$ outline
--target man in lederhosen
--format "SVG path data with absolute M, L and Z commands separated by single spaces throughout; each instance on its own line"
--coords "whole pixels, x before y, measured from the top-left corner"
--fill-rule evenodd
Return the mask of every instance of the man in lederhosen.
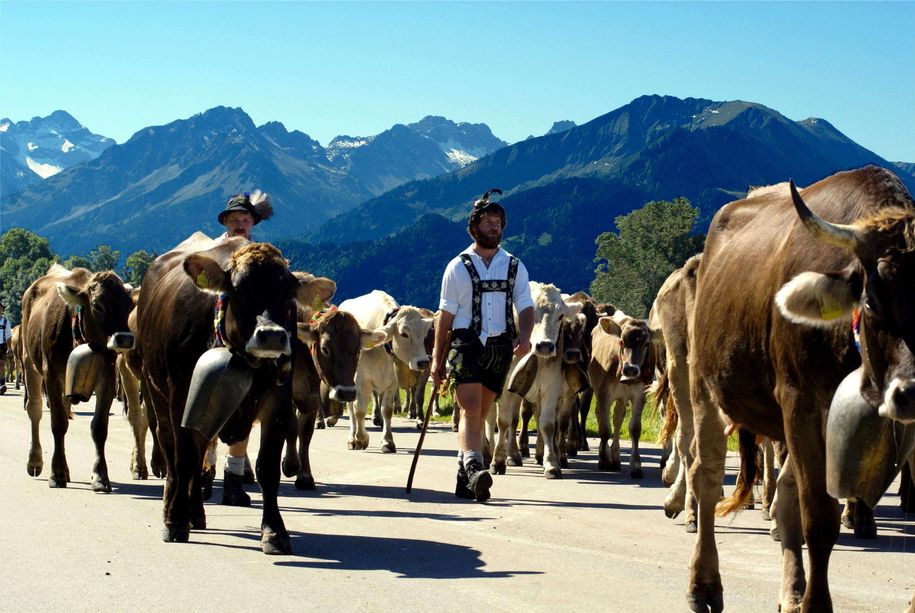
M 504 207 L 490 199 L 495 194 L 501 195 L 501 190 L 492 189 L 474 203 L 468 222 L 468 231 L 474 243 L 449 262 L 443 276 L 431 371 L 436 387 L 444 380 L 444 353 L 449 349 L 447 358 L 455 381 L 455 395 L 460 412 L 457 485 L 454 495 L 483 502 L 490 497 L 491 475 L 483 466 L 483 435 L 485 419 L 501 391 L 514 354 L 520 356 L 529 353 L 534 311 L 527 270 L 518 259 L 499 247 L 506 222 Z M 518 312 L 517 330 L 512 307 Z M 446 347 L 449 330 L 451 334 L 450 347 Z

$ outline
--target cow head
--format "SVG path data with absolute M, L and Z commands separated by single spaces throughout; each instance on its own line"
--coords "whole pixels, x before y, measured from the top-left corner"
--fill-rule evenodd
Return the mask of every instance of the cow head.
M 578 364 L 588 359 L 589 352 L 585 342 L 585 332 L 587 325 L 587 317 L 585 313 L 580 312 L 570 318 L 564 318 L 561 325 L 561 339 L 559 344 L 562 349 L 562 358 L 564 363 L 571 364 Z M 587 306 L 594 306 L 589 304 L 574 303 L 568 299 L 563 301 L 568 305 L 576 304 L 580 310 Z
M 653 377 L 654 366 L 653 359 L 656 353 L 651 344 L 663 343 L 663 335 L 660 329 L 651 329 L 647 321 L 627 316 L 621 311 L 616 311 L 613 317 L 604 316 L 599 319 L 598 324 L 602 331 L 619 339 L 619 368 L 618 375 L 621 382 L 635 382 L 639 380 L 650 382 L 649 377 Z
M 131 298 L 131 287 L 123 282 L 114 272 L 108 271 L 86 274 L 85 270 L 78 269 L 62 277 L 55 283 L 58 294 L 68 304 L 79 312 L 78 324 L 82 335 L 93 350 L 100 351 L 104 348 L 119 352 L 133 349 L 135 342 L 134 335 L 128 330 L 128 317 L 133 305 Z
M 401 306 L 382 328 L 389 337 L 394 354 L 414 371 L 422 371 L 430 366 L 430 357 L 426 347 L 426 339 L 433 325 L 433 316 L 424 317 L 420 310 L 411 306 Z
M 254 359 L 273 359 L 291 354 L 290 333 L 294 329 L 296 320 L 296 305 L 310 305 L 321 295 L 323 283 L 304 283 L 290 272 L 286 261 L 276 247 L 263 243 L 251 243 L 240 248 L 232 254 L 225 271 L 216 260 L 200 253 L 189 254 L 183 264 L 186 273 L 200 290 L 220 296 L 223 306 L 224 343 L 229 347 Z
M 561 328 L 563 319 L 572 319 L 576 317 L 581 309 L 581 303 L 565 303 L 558 288 L 551 284 L 544 284 L 536 282 L 530 282 L 531 293 L 534 303 L 534 325 L 531 335 L 531 345 L 535 354 L 540 357 L 549 358 L 556 356 L 560 339 Z
M 781 288 L 775 298 L 779 310 L 789 321 L 817 327 L 830 327 L 839 322 L 857 326 L 864 374 L 861 384 L 861 394 L 882 416 L 908 423 L 915 422 L 915 305 L 911 299 L 911 289 L 915 284 L 915 212 L 911 207 L 911 199 L 902 187 L 898 186 L 899 202 L 908 206 L 886 206 L 869 216 L 848 225 L 829 223 L 811 212 L 791 181 L 790 188 L 795 209 L 804 225 L 820 241 L 849 250 L 855 254 L 854 261 L 844 270 L 829 274 L 805 272 L 795 277 Z
M 354 380 L 359 358 L 362 348 L 375 346 L 388 340 L 386 334 L 381 330 L 372 331 L 361 329 L 355 318 L 347 312 L 334 310 L 320 317 L 315 322 L 298 324 L 299 337 L 305 342 L 312 343 L 312 354 L 323 382 L 328 386 L 330 399 L 339 402 L 353 402 L 356 397 L 356 388 Z

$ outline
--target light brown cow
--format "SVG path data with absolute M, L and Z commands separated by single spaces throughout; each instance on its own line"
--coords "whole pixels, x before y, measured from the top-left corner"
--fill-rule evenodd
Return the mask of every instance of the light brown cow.
M 829 556 L 839 531 L 838 504 L 826 490 L 824 416 L 842 379 L 861 365 L 860 397 L 885 416 L 903 421 L 915 418 L 915 361 L 910 348 L 915 346 L 915 318 L 912 314 L 910 287 L 915 275 L 915 203 L 897 177 L 888 171 L 873 166 L 833 175 L 798 193 L 791 184 L 726 205 L 713 217 L 698 273 L 695 306 L 690 325 L 690 387 L 695 414 L 697 455 L 689 477 L 698 502 L 698 537 L 692 560 L 688 594 L 689 605 L 694 611 L 722 610 L 723 596 L 714 531 L 715 510 L 722 482 L 726 449 L 725 426 L 734 422 L 776 440 L 786 440 L 789 454 L 778 480 L 777 520 L 782 539 L 783 570 L 779 604 L 782 611 L 832 609 L 827 574 Z M 860 308 L 861 356 L 854 345 L 851 322 L 854 309 Z M 802 546 L 806 543 L 810 567 L 809 584 L 804 574 Z M 875 439 L 868 443 L 876 453 L 893 442 Z M 730 508 L 740 507 L 745 492 L 731 500 Z
M 27 389 L 25 401 L 31 423 L 32 441 L 28 463 L 29 475 L 38 476 L 44 467 L 39 436 L 39 426 L 42 414 L 42 392 L 46 394 L 51 416 L 51 427 L 55 443 L 49 487 L 66 487 L 71 478 L 63 445 L 70 414 L 70 404 L 79 400 L 65 397 L 64 385 L 68 359 L 76 344 L 83 340 L 90 347 L 93 355 L 100 356 L 103 365 L 95 387 L 96 401 L 91 430 L 96 450 L 96 458 L 91 475 L 91 489 L 98 492 L 111 492 L 104 447 L 107 437 L 109 412 L 115 391 L 115 353 L 133 347 L 134 337 L 128 330 L 127 319 L 132 306 L 129 289 L 116 274 L 110 271 L 93 273 L 81 267 L 70 271 L 55 263 L 45 275 L 34 282 L 23 294 L 21 338 Z

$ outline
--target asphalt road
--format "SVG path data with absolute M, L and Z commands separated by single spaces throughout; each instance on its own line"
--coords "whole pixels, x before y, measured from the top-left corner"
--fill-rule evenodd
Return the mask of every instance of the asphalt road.
M 293 543 L 294 555 L 274 557 L 259 552 L 260 493 L 251 485 L 252 508 L 221 507 L 221 467 L 213 498 L 206 506 L 209 529 L 192 533 L 190 544 L 162 543 L 162 480 L 131 481 L 129 467 L 131 434 L 116 402 L 107 447 L 113 494 L 92 494 L 88 484 L 93 457 L 89 428 L 92 407 L 79 404 L 66 440 L 72 481 L 67 489 L 53 490 L 46 486 L 52 447 L 48 412 L 40 424 L 46 472 L 34 479 L 26 474 L 30 427 L 19 392 L 12 390 L 0 399 L 0 515 L 4 519 L 0 573 L 0 611 L 239 611 L 243 610 L 368 611 L 683 611 L 694 536 L 684 533 L 683 519 L 665 519 L 661 506 L 665 492 L 660 483 L 656 447 L 643 450 L 646 478 L 636 483 L 623 474 L 597 472 L 595 452 L 582 453 L 558 481 L 547 481 L 532 462 L 495 478 L 492 500 L 482 505 L 453 498 L 456 435 L 443 425 L 434 425 L 427 436 L 411 496 L 403 491 L 418 432 L 409 420 L 395 419 L 396 455 L 381 454 L 379 430 L 370 428 L 372 440 L 368 451 L 346 451 L 348 421 L 315 434 L 311 455 L 318 491 L 297 493 L 289 479 L 280 486 L 280 506 Z M 902 611 L 915 587 L 915 517 L 900 514 L 895 484 L 876 510 L 879 539 L 858 542 L 844 529 L 830 563 L 830 580 L 836 611 Z M 747 511 L 719 523 L 718 538 L 726 608 L 739 611 L 775 611 L 782 557 L 758 511 Z M 729 460 L 728 484 L 733 485 L 735 461 Z

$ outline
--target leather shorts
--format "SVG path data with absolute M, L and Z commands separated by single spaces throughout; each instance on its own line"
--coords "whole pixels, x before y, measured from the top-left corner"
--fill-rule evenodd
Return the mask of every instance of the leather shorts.
M 512 362 L 513 344 L 508 334 L 488 338 L 485 346 L 481 343 L 476 333 L 468 328 L 459 328 L 452 331 L 448 362 L 451 368 L 451 373 L 457 385 L 465 383 L 479 383 L 495 393 L 500 394 Z

